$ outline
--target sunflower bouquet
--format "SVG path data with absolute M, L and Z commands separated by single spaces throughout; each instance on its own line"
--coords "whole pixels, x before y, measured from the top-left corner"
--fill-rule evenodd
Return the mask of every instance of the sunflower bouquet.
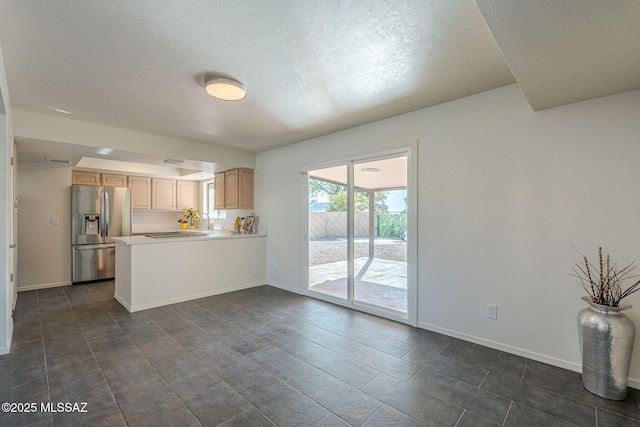
M 199 221 L 200 219 L 200 215 L 198 211 L 193 208 L 188 208 L 190 209 L 184 210 L 182 216 L 182 221 L 180 222 L 189 222 L 190 225 L 193 226 L 194 221 Z

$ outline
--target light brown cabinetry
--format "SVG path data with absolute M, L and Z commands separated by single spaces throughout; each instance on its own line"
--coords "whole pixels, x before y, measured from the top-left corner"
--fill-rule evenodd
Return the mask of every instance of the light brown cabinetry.
M 138 176 L 129 176 L 129 187 L 131 188 L 132 198 L 132 207 L 136 210 L 151 210 L 151 178 Z
M 198 207 L 198 181 L 185 181 L 161 178 L 153 178 L 141 176 L 132 176 L 73 170 L 72 175 L 72 184 L 119 187 L 131 187 L 133 210 L 157 210 L 172 211 Z M 224 190 L 222 194 L 224 198 Z
M 152 192 L 151 203 L 152 209 L 159 210 L 176 210 L 176 181 L 171 179 L 153 178 L 151 180 L 151 194 Z
M 176 181 L 177 193 L 177 210 L 185 210 L 191 208 L 197 208 L 197 204 L 198 198 L 197 199 L 198 181 Z
M 72 170 L 72 184 L 81 185 L 87 185 L 100 186 L 100 172 L 90 172 L 86 171 Z
M 81 185 L 105 186 L 116 187 L 127 187 L 127 175 L 111 174 L 78 170 L 72 170 L 72 184 Z
M 238 174 L 239 178 L 238 183 L 238 205 L 239 209 L 254 209 L 254 171 L 251 169 L 238 169 Z
M 225 209 L 225 172 L 224 172 L 214 174 L 214 209 L 219 210 Z
M 233 170 L 227 171 L 225 173 L 225 209 L 238 209 L 239 207 L 238 191 L 239 185 L 239 172 L 237 168 Z
M 253 187 L 254 173 L 252 169 L 239 168 L 219 173 L 214 176 L 215 196 L 214 209 L 253 209 Z
M 101 186 L 120 187 L 127 187 L 127 176 L 125 175 L 110 174 L 102 173 L 101 176 Z

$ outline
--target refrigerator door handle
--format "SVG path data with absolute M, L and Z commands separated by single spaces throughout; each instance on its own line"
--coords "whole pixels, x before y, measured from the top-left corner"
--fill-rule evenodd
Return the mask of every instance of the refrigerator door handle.
M 74 251 L 75 250 L 91 250 L 102 249 L 115 248 L 115 242 L 114 244 L 110 244 L 86 245 L 79 245 L 73 246 Z
M 104 206 L 105 214 L 104 218 L 105 218 L 104 224 L 105 222 L 105 227 L 103 236 L 106 238 L 109 234 L 109 222 L 110 206 L 109 195 L 105 188 L 104 193 Z
M 104 197 L 104 190 L 100 188 L 99 199 L 99 203 L 100 207 L 99 212 L 99 228 L 98 232 L 101 237 L 104 236 L 104 227 L 105 227 L 104 223 L 106 218 L 105 214 Z

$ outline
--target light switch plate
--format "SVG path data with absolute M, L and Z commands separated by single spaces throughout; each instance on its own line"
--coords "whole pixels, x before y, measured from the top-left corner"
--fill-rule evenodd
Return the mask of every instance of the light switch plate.
M 51 216 L 51 225 L 58 225 L 58 216 Z

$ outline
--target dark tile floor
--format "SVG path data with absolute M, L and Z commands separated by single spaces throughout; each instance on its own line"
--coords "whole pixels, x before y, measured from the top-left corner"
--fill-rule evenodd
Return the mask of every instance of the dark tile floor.
M 36 403 L 35 413 L 0 413 L 0 426 L 45 425 L 251 426 L 255 425 L 308 426 L 494 426 L 615 426 L 640 425 L 639 392 L 631 389 L 625 402 L 612 402 L 596 397 L 583 389 L 579 374 L 434 333 L 418 329 L 265 286 L 130 314 L 113 299 L 113 282 L 92 284 L 20 293 L 15 318 L 15 334 L 11 353 L 0 357 L 0 402 Z M 40 403 L 87 402 L 85 413 L 40 411 Z

